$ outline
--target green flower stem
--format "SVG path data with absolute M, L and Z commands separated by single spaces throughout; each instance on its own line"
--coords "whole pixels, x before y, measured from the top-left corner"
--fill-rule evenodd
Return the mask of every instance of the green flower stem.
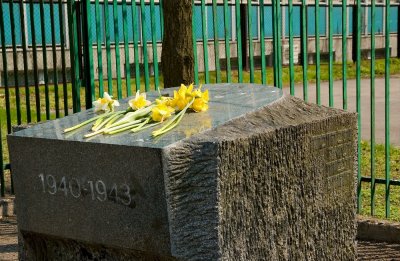
M 133 129 L 132 130 L 132 131 L 135 130 L 135 132 L 140 131 L 142 127 L 143 127 L 150 121 L 151 117 L 148 117 L 148 118 L 136 127 Z
M 138 128 L 138 127 L 132 129 L 132 132 L 136 133 L 137 132 L 145 130 L 145 129 L 153 127 L 161 124 L 161 122 L 155 122 L 157 123 L 148 124 L 143 127 L 139 129 Z
M 189 107 L 193 104 L 194 100 L 193 98 L 192 101 L 186 105 L 186 107 L 182 110 L 171 120 L 168 123 L 158 130 L 157 130 L 152 133 L 153 137 L 155 137 L 165 133 L 174 128 L 178 125 L 181 120 Z
M 124 116 L 120 114 L 110 120 L 105 126 L 105 128 L 109 128 L 111 125 L 122 117 Z
M 94 127 L 98 125 L 102 122 L 104 118 L 100 118 L 96 120 L 93 126 Z
M 140 125 L 140 122 L 139 124 L 137 123 L 132 123 L 124 127 L 119 126 L 119 128 L 114 130 L 108 130 L 104 131 L 104 134 L 108 134 L 110 135 L 115 134 L 128 130 L 132 129 L 132 127 L 136 127 Z
M 109 115 L 109 113 L 104 113 L 106 114 L 102 114 L 87 120 L 79 124 L 72 127 L 68 128 L 64 130 L 64 133 L 70 132 L 74 130 L 78 129 L 94 121 L 95 121 L 100 118 L 108 117 Z
M 89 138 L 103 133 L 104 131 L 104 129 L 102 129 L 100 130 L 86 134 L 85 136 L 84 134 L 84 138 Z
M 92 128 L 93 131 L 97 131 L 99 130 L 109 122 L 120 115 L 126 112 L 124 111 L 119 111 L 114 113 L 112 114 L 114 115 L 112 115 L 106 119 L 104 121 L 102 118 L 102 122 L 96 125 L 96 123 Z
M 122 128 L 128 127 L 128 126 L 132 127 L 133 125 L 137 125 L 137 124 L 142 122 L 144 120 L 135 120 L 124 124 L 112 127 L 105 129 L 104 132 L 106 134 L 110 134 L 110 132 L 112 132 L 116 130 L 118 130 Z
M 155 105 L 150 105 L 150 106 L 140 109 L 136 111 L 127 113 L 124 117 L 113 124 L 108 127 L 114 127 L 132 122 L 132 121 L 145 116 L 149 114 L 154 106 Z

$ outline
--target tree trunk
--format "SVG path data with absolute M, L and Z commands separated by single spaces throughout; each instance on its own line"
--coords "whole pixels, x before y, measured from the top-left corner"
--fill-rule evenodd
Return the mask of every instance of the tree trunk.
M 194 79 L 194 57 L 193 50 L 192 27 L 192 0 L 168 0 L 163 2 L 164 26 L 164 33 L 162 49 L 162 55 L 161 60 L 164 79 L 164 84 L 165 88 L 179 86 L 183 83 L 188 84 L 193 83 Z

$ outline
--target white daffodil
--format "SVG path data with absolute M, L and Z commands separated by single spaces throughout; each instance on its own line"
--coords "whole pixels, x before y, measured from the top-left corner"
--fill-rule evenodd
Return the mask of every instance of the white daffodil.
M 104 92 L 103 97 L 104 98 L 99 98 L 98 100 L 93 102 L 93 106 L 95 107 L 94 111 L 96 112 L 101 111 L 107 112 L 112 111 L 114 110 L 114 106 L 120 106 L 119 102 L 117 100 L 113 100 L 111 96 L 106 92 Z
M 135 98 L 130 100 L 129 102 L 129 106 L 134 110 L 137 110 L 142 108 L 145 107 L 149 106 L 151 103 L 150 101 L 146 100 L 146 93 L 144 93 L 140 94 L 140 91 L 137 91 Z

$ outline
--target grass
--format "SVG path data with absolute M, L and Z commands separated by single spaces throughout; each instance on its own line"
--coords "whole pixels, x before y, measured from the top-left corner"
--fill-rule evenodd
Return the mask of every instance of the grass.
M 367 177 L 371 177 L 371 144 L 364 140 L 361 144 L 361 175 Z M 400 186 L 390 186 L 390 209 L 391 215 L 389 219 L 397 221 L 400 221 Z M 385 146 L 381 144 L 377 144 L 375 148 L 375 177 L 385 179 Z M 385 184 L 376 184 L 375 209 L 375 216 L 379 218 L 386 218 L 385 213 Z M 392 146 L 390 148 L 390 159 L 391 179 L 400 180 L 400 148 Z M 371 183 L 363 182 L 361 192 L 362 208 L 360 214 L 365 215 L 371 215 Z
M 6 119 L 5 100 L 5 89 L 0 87 L 0 113 L 2 140 L 4 162 L 8 162 L 8 150 L 6 142 L 6 135 L 7 131 L 5 119 Z M 391 211 L 391 215 L 390 219 L 400 221 L 400 187 L 393 186 L 390 193 Z M 376 188 L 376 216 L 380 218 L 385 218 L 385 186 L 377 183 Z M 366 140 L 362 144 L 361 171 L 363 176 L 370 176 L 370 145 Z M 391 179 L 400 179 L 400 148 L 391 147 Z M 385 178 L 384 162 L 385 158 L 383 145 L 376 145 L 376 177 Z M 370 183 L 362 183 L 362 207 L 361 214 L 366 215 L 370 214 Z M 17 125 L 17 117 L 15 89 L 10 87 L 10 112 L 12 125 Z M 50 119 L 56 119 L 55 102 L 55 96 L 54 85 L 49 85 L 49 94 Z M 20 88 L 21 109 L 22 123 L 26 123 L 26 97 L 25 88 Z M 44 86 L 40 86 L 40 112 L 42 120 L 46 119 L 45 108 L 45 93 Z M 36 123 L 35 91 L 31 86 L 29 98 L 31 105 L 32 121 Z M 396 58 L 390 59 L 390 67 L 391 75 L 400 74 L 400 59 Z M 370 74 L 370 61 L 362 61 L 361 68 L 361 78 L 369 78 Z M 375 71 L 376 77 L 383 77 L 385 65 L 384 60 L 376 60 L 376 64 Z M 339 63 L 335 63 L 333 69 L 333 79 L 338 80 L 342 79 L 342 65 Z M 353 63 L 347 63 L 347 79 L 354 79 L 356 76 L 356 65 Z M 60 117 L 64 117 L 64 99 L 62 89 L 62 85 L 58 85 L 59 91 Z M 294 66 L 295 80 L 296 85 L 302 83 L 302 66 Z M 308 78 L 309 82 L 315 82 L 316 72 L 315 65 L 308 65 Z M 72 114 L 72 88 L 71 84 L 67 84 L 68 94 L 66 98 L 68 102 L 68 111 Z M 283 67 L 282 72 L 282 80 L 284 86 L 289 86 L 289 67 Z M 327 81 L 329 77 L 327 64 L 322 64 L 320 69 L 322 81 Z M 273 85 L 273 68 L 267 68 L 267 85 Z M 85 108 L 85 102 L 84 98 L 85 92 L 84 88 L 81 88 L 80 95 L 81 107 Z M 255 82 L 261 83 L 261 70 L 255 71 Z M 238 75 L 238 71 L 232 71 L 232 81 L 237 83 Z M 216 72 L 210 72 L 210 83 L 216 82 Z M 249 72 L 244 72 L 243 75 L 244 82 L 249 82 L 250 76 Z M 122 80 L 122 89 L 123 97 L 126 97 L 126 82 Z M 226 72 L 221 72 L 221 78 L 222 82 L 226 82 Z M 145 91 L 144 80 L 142 77 L 140 90 Z M 203 72 L 199 76 L 200 82 L 204 82 L 205 76 Z M 112 94 L 117 98 L 117 90 L 114 86 Z M 135 87 L 135 80 L 131 78 L 131 84 L 133 90 Z M 154 86 L 154 78 L 150 78 L 150 86 Z M 160 86 L 163 86 L 163 79 L 161 75 L 160 80 Z M 107 81 L 103 83 L 107 92 Z M 113 79 L 113 87 L 117 82 Z M 96 90 L 98 90 L 98 82 L 96 82 Z

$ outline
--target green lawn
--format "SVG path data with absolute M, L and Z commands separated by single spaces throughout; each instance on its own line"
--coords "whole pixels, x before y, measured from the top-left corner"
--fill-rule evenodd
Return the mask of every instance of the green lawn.
M 7 132 L 5 119 L 6 119 L 5 91 L 2 87 L 0 90 L 0 114 L 2 139 L 4 162 L 8 162 L 7 146 L 5 137 Z M 396 220 L 400 220 L 400 187 L 391 187 L 391 219 Z M 364 141 L 362 145 L 361 171 L 363 176 L 370 176 L 370 146 L 368 142 Z M 391 147 L 391 177 L 394 179 L 400 179 L 400 148 Z M 376 188 L 376 215 L 382 219 L 385 215 L 384 207 L 385 203 L 384 197 L 385 193 L 383 185 L 378 184 Z M 384 177 L 384 145 L 376 145 L 376 177 Z M 364 215 L 370 215 L 370 184 L 365 182 L 362 186 L 362 203 L 363 207 L 361 213 Z M 12 125 L 17 125 L 17 113 L 16 106 L 15 89 L 10 88 L 10 113 L 12 121 Z M 54 85 L 49 86 L 49 97 L 50 119 L 56 118 Z M 42 120 L 46 120 L 46 100 L 44 86 L 40 86 L 40 111 Z M 21 110 L 22 123 L 26 123 L 26 97 L 25 88 L 20 88 Z M 36 108 L 34 87 L 31 87 L 29 98 L 31 105 L 32 121 L 36 123 Z M 391 74 L 400 74 L 400 59 L 392 58 L 390 64 Z M 62 84 L 58 87 L 60 117 L 64 117 L 64 99 L 62 89 Z M 368 78 L 370 73 L 370 61 L 363 61 L 361 68 L 361 78 Z M 338 80 L 342 79 L 342 65 L 336 62 L 333 69 L 333 76 L 334 80 Z M 376 60 L 376 77 L 380 77 L 384 76 L 384 60 Z M 356 75 L 356 66 L 352 63 L 347 63 L 347 79 L 354 79 Z M 302 66 L 295 66 L 294 70 L 295 74 L 295 83 L 302 83 Z M 289 67 L 283 67 L 282 81 L 284 86 L 289 86 Z M 321 67 L 321 81 L 328 81 L 328 65 L 324 63 Z M 315 81 L 315 65 L 309 65 L 308 70 L 308 79 L 311 83 Z M 67 84 L 68 94 L 66 98 L 68 102 L 68 109 L 72 114 L 72 105 L 71 84 Z M 267 84 L 273 85 L 273 72 L 272 68 L 267 68 Z M 255 71 L 255 82 L 261 83 L 261 70 Z M 85 108 L 84 91 L 84 87 L 81 90 L 81 107 Z M 210 82 L 213 83 L 217 80 L 215 72 L 210 72 Z M 244 82 L 249 82 L 250 75 L 247 71 L 243 73 Z M 232 78 L 233 82 L 237 82 L 238 75 L 237 71 L 232 71 Z M 117 97 L 116 81 L 114 79 L 113 84 L 113 96 Z M 122 86 L 123 97 L 126 97 L 126 85 L 124 80 Z M 223 82 L 226 82 L 226 72 L 222 72 L 221 77 Z M 135 80 L 131 78 L 132 93 L 134 92 L 135 84 Z M 142 77 L 141 82 L 141 90 L 145 91 L 144 80 Z M 204 82 L 204 74 L 199 74 L 200 82 Z M 154 78 L 152 78 L 149 86 L 154 86 Z M 160 76 L 160 86 L 163 86 L 163 78 Z M 104 82 L 105 89 L 107 92 L 107 82 Z M 96 82 L 96 91 L 98 88 L 98 82 Z

